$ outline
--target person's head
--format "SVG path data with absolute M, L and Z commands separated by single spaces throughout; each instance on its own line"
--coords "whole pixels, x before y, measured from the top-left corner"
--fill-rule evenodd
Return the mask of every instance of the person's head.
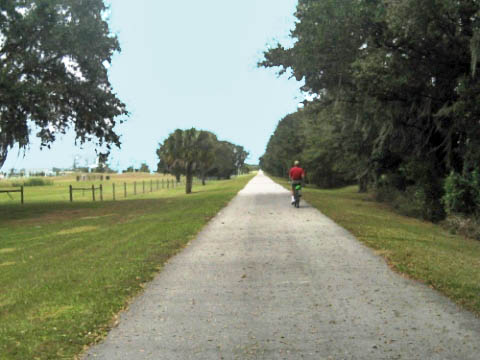
M 294 166 L 299 166 L 300 164 L 301 163 L 297 160 L 294 161 Z

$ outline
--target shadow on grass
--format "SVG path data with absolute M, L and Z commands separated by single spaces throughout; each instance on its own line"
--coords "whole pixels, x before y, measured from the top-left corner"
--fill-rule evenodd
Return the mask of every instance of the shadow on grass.
M 159 206 L 159 203 L 163 203 L 172 202 L 173 196 L 153 199 L 134 199 L 118 201 L 90 202 L 85 202 L 71 203 L 62 201 L 45 203 L 37 203 L 21 205 L 0 205 L 0 225 L 11 222 L 29 222 L 33 220 L 41 220 L 46 222 L 71 219 L 81 216 L 94 215 L 99 215 L 108 212 L 115 212 L 124 213 L 128 212 L 133 208 L 142 208 L 146 211 L 152 208 Z

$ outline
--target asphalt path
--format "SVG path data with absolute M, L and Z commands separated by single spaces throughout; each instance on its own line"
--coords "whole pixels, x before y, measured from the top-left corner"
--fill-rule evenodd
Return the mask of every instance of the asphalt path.
M 104 342 L 92 348 L 84 355 L 84 359 L 196 359 L 480 359 L 480 320 L 428 287 L 392 272 L 381 258 L 360 243 L 350 234 L 303 201 L 299 210 L 291 206 L 288 192 L 260 173 L 238 195 L 230 204 L 215 217 L 181 254 L 174 257 L 121 317 L 118 326 L 112 330 Z

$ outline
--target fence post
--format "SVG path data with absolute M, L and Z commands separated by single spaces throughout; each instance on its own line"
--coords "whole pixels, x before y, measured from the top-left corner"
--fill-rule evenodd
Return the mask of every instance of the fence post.
M 158 192 L 159 189 L 159 181 L 157 178 L 156 183 L 156 188 Z
M 169 189 L 170 185 L 169 179 L 167 179 L 167 189 Z
M 92 198 L 94 202 L 95 200 L 95 188 L 93 184 L 92 185 Z
M 164 179 L 162 179 L 162 189 L 164 189 Z
M 115 183 L 112 183 L 113 195 L 113 200 L 115 201 L 116 200 L 115 195 Z
M 73 189 L 72 185 L 69 186 L 70 198 L 70 202 L 73 202 Z
M 101 183 L 99 187 L 100 191 L 100 200 L 103 201 L 103 186 Z
M 127 195 L 127 185 L 125 181 L 124 183 L 124 196 L 126 199 Z
M 23 206 L 24 202 L 24 186 L 21 186 L 21 203 Z
M 153 180 L 150 180 L 150 192 L 153 192 Z
M 145 193 L 145 181 L 144 180 L 142 181 L 143 193 Z
M 134 195 L 137 195 L 137 185 L 135 180 L 134 183 Z

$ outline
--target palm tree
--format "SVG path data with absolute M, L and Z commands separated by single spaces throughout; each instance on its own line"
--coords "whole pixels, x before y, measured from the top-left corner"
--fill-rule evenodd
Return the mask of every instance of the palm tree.
M 192 193 L 193 175 L 197 169 L 210 167 L 214 160 L 214 148 L 216 137 L 211 133 L 207 131 L 199 131 L 194 128 L 186 130 L 176 129 L 164 142 L 157 151 L 158 156 L 168 167 L 170 172 L 172 168 L 183 169 L 182 172 L 186 177 L 186 194 Z

